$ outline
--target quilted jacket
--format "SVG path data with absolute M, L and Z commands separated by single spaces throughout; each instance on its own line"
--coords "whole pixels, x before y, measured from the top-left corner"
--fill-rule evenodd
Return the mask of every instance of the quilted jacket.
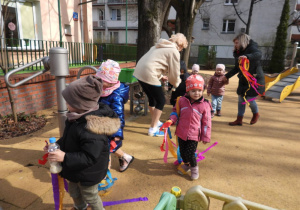
M 192 103 L 187 96 L 184 96 L 179 99 L 178 103 L 179 103 L 180 114 L 181 115 L 177 116 L 176 111 L 176 104 L 173 108 L 173 112 L 170 116 L 170 121 L 171 119 L 174 125 L 177 121 L 177 124 L 175 135 L 184 140 L 192 140 L 197 141 L 210 142 L 211 132 L 211 107 L 210 102 L 202 97 L 198 100 Z

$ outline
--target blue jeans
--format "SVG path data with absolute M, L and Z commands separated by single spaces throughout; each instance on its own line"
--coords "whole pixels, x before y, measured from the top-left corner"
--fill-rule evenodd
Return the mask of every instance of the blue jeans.
M 215 110 L 220 111 L 221 109 L 223 98 L 222 94 L 221 96 L 220 96 L 211 95 L 212 99 L 212 108 L 213 112 L 217 111 Z
M 244 98 L 240 95 L 238 95 L 238 116 L 243 116 L 245 112 L 245 109 L 247 104 L 242 104 L 242 102 L 245 102 Z M 253 101 L 249 101 L 251 110 L 253 114 L 259 113 L 258 112 L 258 108 L 255 100 L 251 100 Z M 254 97 L 246 97 L 247 100 L 249 100 L 253 98 L 256 98 Z

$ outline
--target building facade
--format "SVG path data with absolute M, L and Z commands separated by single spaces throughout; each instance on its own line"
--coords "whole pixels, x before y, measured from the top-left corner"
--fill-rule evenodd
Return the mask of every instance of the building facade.
M 26 40 L 36 40 L 59 41 L 61 36 L 62 41 L 69 42 L 84 42 L 89 43 L 93 41 L 92 14 L 92 4 L 81 4 L 82 0 L 69 1 L 65 0 L 19 0 L 12 1 L 2 0 L 0 11 L 1 12 L 0 19 L 1 26 L 0 29 L 3 34 L 2 38 L 10 38 L 22 40 L 23 45 L 26 46 Z M 60 4 L 60 9 L 57 8 Z M 60 22 L 59 19 L 59 12 L 60 14 Z
M 233 49 L 233 38 L 239 34 L 246 32 L 246 26 L 243 21 L 247 24 L 251 0 L 205 0 L 197 12 L 194 24 L 192 35 L 194 38 L 190 52 L 190 64 L 196 63 L 203 64 L 205 63 L 207 53 L 210 48 L 215 46 L 217 62 L 223 62 L 226 64 L 233 64 L 233 57 L 232 53 Z M 284 3 L 284 0 L 257 0 L 253 7 L 249 34 L 258 44 L 263 53 L 263 59 L 268 60 L 274 44 L 276 33 Z M 300 5 L 299 7 L 300 0 L 290 0 L 290 18 L 289 23 L 291 23 L 297 19 L 296 24 L 289 26 L 288 30 L 287 41 L 289 42 L 300 41 Z M 176 11 L 171 7 L 169 18 L 169 20 L 174 20 L 176 17 Z M 287 52 L 289 58 L 291 56 L 292 50 L 292 45 L 290 45 Z M 162 32 L 162 38 L 168 38 L 166 33 Z
M 247 0 L 206 0 L 200 8 L 195 21 L 195 26 L 193 32 L 195 38 L 194 42 L 198 44 L 209 45 L 232 45 L 232 40 L 237 34 L 246 32 L 246 26 L 243 22 L 247 23 L 248 19 L 251 1 Z M 272 45 L 275 39 L 277 28 L 279 24 L 284 1 L 285 0 L 264 0 L 258 1 L 253 6 L 249 35 L 262 46 L 268 45 Z M 296 9 L 296 0 L 290 0 L 290 14 Z M 288 32 L 288 40 L 290 40 L 292 27 L 289 27 Z M 290 17 L 290 22 L 292 22 L 293 16 L 292 14 Z M 236 12 L 233 6 L 234 3 L 236 10 Z
M 98 0 L 92 2 L 93 8 L 93 31 L 94 39 L 95 43 L 114 43 L 125 44 L 125 43 L 132 44 L 137 44 L 138 24 L 138 11 L 137 0 Z

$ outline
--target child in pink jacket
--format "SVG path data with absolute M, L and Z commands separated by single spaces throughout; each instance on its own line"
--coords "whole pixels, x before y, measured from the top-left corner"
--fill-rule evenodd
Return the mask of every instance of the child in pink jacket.
M 199 141 L 202 141 L 204 144 L 210 142 L 211 132 L 211 107 L 210 102 L 203 97 L 204 82 L 203 78 L 199 75 L 192 75 L 186 79 L 186 95 L 180 98 L 177 103 L 173 108 L 173 111 L 170 116 L 168 121 L 164 123 L 161 129 L 164 129 L 177 122 L 176 132 L 174 134 L 178 136 L 178 140 L 180 151 L 181 156 L 184 163 L 182 167 L 185 172 L 191 170 L 191 179 L 195 180 L 199 178 L 199 172 L 195 154 Z M 179 104 L 180 115 L 179 113 L 179 117 L 176 112 L 176 108 Z M 183 174 L 179 170 L 178 173 Z

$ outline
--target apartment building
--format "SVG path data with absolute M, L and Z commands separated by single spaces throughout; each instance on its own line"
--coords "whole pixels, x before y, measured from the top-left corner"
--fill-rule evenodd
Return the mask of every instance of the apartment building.
M 193 33 L 195 38 L 194 43 L 208 45 L 232 45 L 232 39 L 238 34 L 246 31 L 246 26 L 243 21 L 247 23 L 250 7 L 250 0 L 206 0 L 200 8 L 196 18 Z M 279 24 L 284 1 L 285 0 L 263 0 L 261 1 L 257 1 L 253 6 L 249 35 L 260 45 L 272 45 L 275 39 L 277 28 Z M 293 17 L 292 13 L 296 9 L 297 1 L 295 0 L 290 0 L 290 22 L 292 22 Z M 288 40 L 291 40 L 291 35 L 292 27 L 289 27 L 288 32 Z M 233 6 L 234 3 L 236 10 L 236 12 Z
M 215 46 L 217 53 L 217 60 L 225 63 L 232 59 L 233 42 L 232 41 L 235 36 L 246 31 L 246 26 L 243 21 L 247 23 L 250 9 L 251 0 L 205 0 L 197 13 L 192 34 L 195 38 L 191 48 L 190 57 L 194 57 L 193 62 L 197 62 L 201 63 L 201 53 L 205 54 L 210 46 Z M 273 46 L 275 41 L 276 33 L 284 3 L 284 0 L 257 0 L 253 7 L 249 34 L 253 40 L 257 42 L 259 46 Z M 297 30 L 297 26 L 290 26 L 288 29 L 287 41 L 297 41 L 297 36 L 299 39 L 300 30 Z M 292 23 L 293 19 L 300 15 L 297 11 L 298 0 L 290 0 L 290 18 L 289 23 Z M 270 54 L 270 47 L 260 47 L 266 60 Z M 291 54 L 292 50 L 290 47 L 287 54 Z M 201 48 L 197 46 L 204 46 Z M 235 9 L 233 6 L 234 3 Z
M 95 43 L 104 43 L 135 44 L 137 43 L 138 25 L 138 11 L 137 0 L 98 0 L 92 2 L 93 10 L 93 34 Z
M 67 1 L 65 0 L 37 0 L 33 1 L 15 0 L 10 0 L 8 5 L 5 3 L 9 1 L 1 1 L 0 14 L 0 22 L 3 27 L 5 27 L 5 33 L 2 38 L 10 38 L 22 40 L 24 46 L 28 45 L 25 40 L 36 40 L 59 41 L 61 36 L 62 41 L 73 42 L 84 42 L 89 43 L 93 41 L 92 14 L 92 4 L 81 4 L 82 0 Z M 5 12 L 8 17 L 2 17 Z M 2 31 L 4 28 L 0 28 Z

